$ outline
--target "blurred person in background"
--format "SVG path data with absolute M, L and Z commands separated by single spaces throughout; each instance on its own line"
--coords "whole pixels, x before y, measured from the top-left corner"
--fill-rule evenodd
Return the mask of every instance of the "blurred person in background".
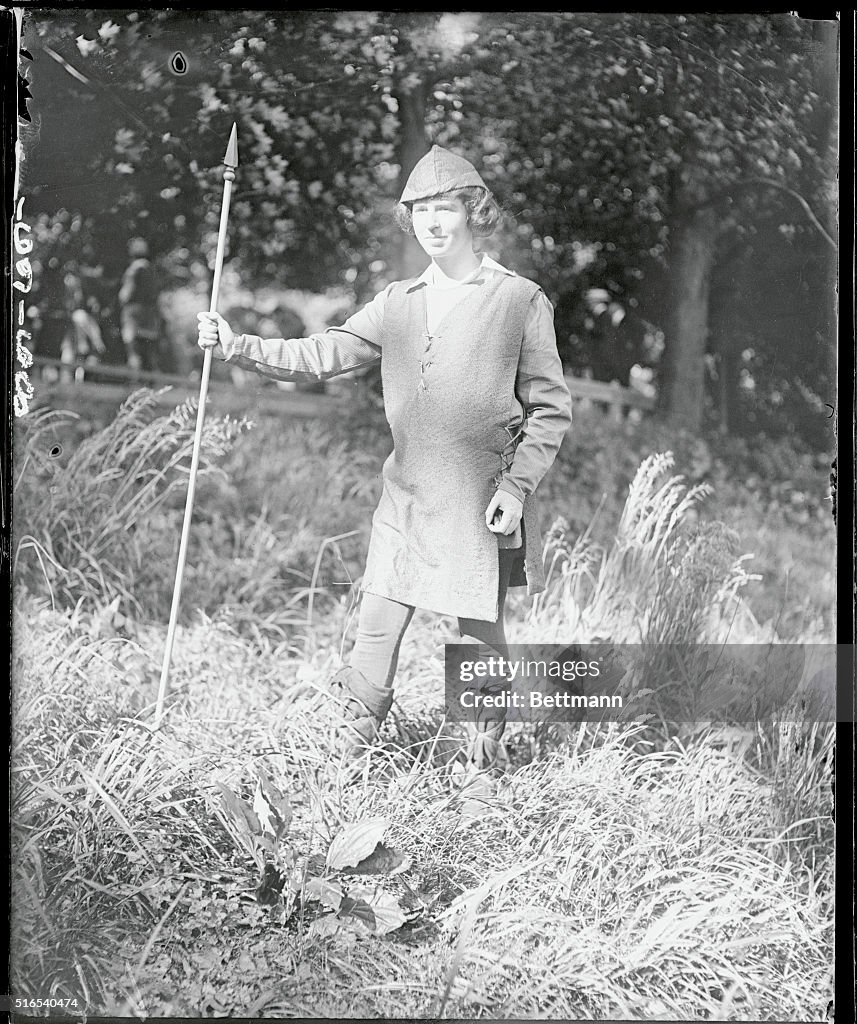
M 72 294 L 71 331 L 72 337 L 71 354 L 75 367 L 75 380 L 83 381 L 85 372 L 84 365 L 93 366 L 102 360 L 106 353 L 106 349 L 98 319 L 99 306 L 93 295 L 85 295 L 81 277 L 74 275 L 68 284 Z
M 44 372 L 45 379 L 69 383 L 74 378 L 79 348 L 79 330 L 75 321 L 75 314 L 84 304 L 83 292 L 80 279 L 75 266 L 70 263 L 63 264 L 58 257 L 52 257 L 42 266 L 36 260 L 33 265 L 35 286 L 34 307 L 31 311 L 34 340 L 33 351 L 39 357 L 60 361 L 63 365 L 58 369 L 46 368 Z
M 215 313 L 199 312 L 199 344 L 227 362 L 284 381 L 319 381 L 380 361 L 386 413 L 395 448 L 382 469 L 383 493 L 373 519 L 355 643 L 348 662 L 329 683 L 339 709 L 341 738 L 349 754 L 373 742 L 391 706 L 400 645 L 416 608 L 457 617 L 460 637 L 506 655 L 504 607 L 508 587 L 525 586 L 532 595 L 544 589 L 544 569 L 535 493 L 571 423 L 570 399 L 557 349 L 552 306 L 540 287 L 473 249 L 476 238 L 492 234 L 500 219 L 500 209 L 475 167 L 458 155 L 435 145 L 412 171 L 397 208 L 397 222 L 414 235 L 431 262 L 417 279 L 394 282 L 340 326 L 302 339 L 235 334 L 227 320 Z M 501 763 L 505 714 L 499 710 L 473 724 L 467 765 L 478 773 Z
M 125 347 L 128 367 L 135 371 L 158 372 L 169 372 L 172 368 L 169 350 L 165 340 L 164 327 L 159 307 L 160 287 L 156 270 L 148 258 L 149 252 L 147 243 L 142 238 L 134 238 L 129 243 L 128 250 L 131 261 L 123 275 L 118 297 L 119 301 L 121 334 Z

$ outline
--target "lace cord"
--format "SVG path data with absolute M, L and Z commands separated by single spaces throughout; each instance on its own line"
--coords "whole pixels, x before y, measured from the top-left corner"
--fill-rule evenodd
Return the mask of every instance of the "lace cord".
M 500 453 L 501 465 L 499 470 L 493 479 L 494 487 L 499 487 L 503 480 L 506 474 L 511 468 L 513 460 L 524 431 L 524 423 L 522 422 L 514 433 L 508 425 L 503 428 L 508 435 L 508 439 Z

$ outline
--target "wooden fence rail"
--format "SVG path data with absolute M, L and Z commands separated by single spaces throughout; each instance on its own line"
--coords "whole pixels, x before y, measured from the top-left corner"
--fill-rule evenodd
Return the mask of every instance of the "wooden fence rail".
M 157 405 L 170 408 L 199 394 L 198 376 L 185 376 L 149 371 L 133 371 L 127 367 L 102 364 L 65 363 L 60 360 L 34 356 L 32 380 L 35 393 L 32 406 L 44 405 L 83 413 L 97 405 L 119 405 L 136 389 L 146 387 L 170 389 L 154 398 Z M 322 417 L 333 414 L 342 409 L 344 403 L 341 397 L 325 394 L 267 388 L 263 394 L 256 389 L 242 389 L 225 382 L 226 386 L 209 389 L 209 407 L 218 412 L 234 415 L 251 415 L 255 413 L 303 417 Z M 53 379 L 47 379 L 44 369 L 54 370 Z M 105 379 L 93 382 L 92 376 Z
M 36 403 L 80 411 L 97 404 L 120 404 L 134 389 L 145 386 L 171 389 L 157 398 L 159 404 L 170 407 L 198 394 L 198 383 L 194 377 L 145 371 L 134 371 L 125 366 L 103 364 L 65 363 L 60 360 L 36 356 L 33 361 L 34 367 L 33 380 Z M 347 399 L 340 395 L 271 388 L 261 395 L 258 389 L 243 389 L 227 384 L 210 390 L 209 398 L 213 409 L 234 414 L 258 412 L 278 415 L 308 417 L 332 414 L 343 407 Z M 621 419 L 627 409 L 635 409 L 645 413 L 654 411 L 655 398 L 614 382 L 609 383 L 566 375 L 565 379 L 572 397 L 580 407 L 595 403 L 606 405 L 614 419 Z M 92 374 L 101 379 L 96 382 L 92 380 Z
M 566 374 L 565 380 L 572 398 L 580 400 L 584 403 L 593 402 L 606 404 L 610 409 L 612 416 L 617 419 L 622 417 L 625 409 L 631 408 L 646 412 L 655 411 L 656 399 L 633 388 L 626 387 L 615 381 L 609 383 L 577 377 Z

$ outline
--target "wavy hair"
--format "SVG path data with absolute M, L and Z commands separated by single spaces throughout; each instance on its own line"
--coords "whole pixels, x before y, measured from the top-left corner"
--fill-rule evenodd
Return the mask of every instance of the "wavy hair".
M 457 197 L 463 202 L 467 212 L 467 222 L 474 236 L 487 237 L 494 232 L 502 217 L 502 212 L 492 193 L 488 189 L 477 186 L 469 186 L 456 189 L 432 198 L 447 197 Z M 412 209 L 413 202 L 398 204 L 395 211 L 395 219 L 400 228 L 407 233 L 413 234 Z

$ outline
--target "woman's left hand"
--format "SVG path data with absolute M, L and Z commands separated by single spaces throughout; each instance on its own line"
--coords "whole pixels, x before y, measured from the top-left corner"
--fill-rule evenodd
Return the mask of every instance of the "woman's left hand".
M 488 505 L 485 515 L 486 524 L 489 530 L 495 533 L 511 535 L 519 525 L 522 517 L 523 505 L 519 499 L 509 492 L 502 490 L 497 490 Z

